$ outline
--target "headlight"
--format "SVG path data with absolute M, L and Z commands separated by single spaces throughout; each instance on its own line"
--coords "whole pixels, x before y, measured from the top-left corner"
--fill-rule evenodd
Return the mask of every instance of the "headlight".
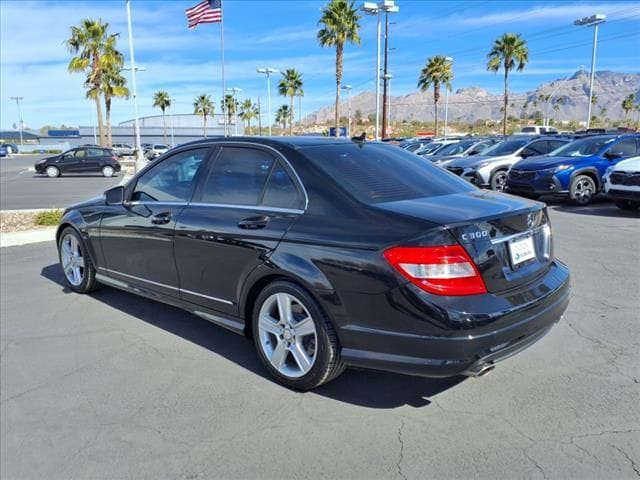
M 606 169 L 605 176 L 609 177 L 607 176 L 610 176 L 612 174 L 615 168 L 615 166 L 610 166 Z
M 571 165 L 559 165 L 559 166 L 539 171 L 539 174 L 546 175 L 552 175 L 559 172 L 563 171 L 571 167 L 569 166 Z

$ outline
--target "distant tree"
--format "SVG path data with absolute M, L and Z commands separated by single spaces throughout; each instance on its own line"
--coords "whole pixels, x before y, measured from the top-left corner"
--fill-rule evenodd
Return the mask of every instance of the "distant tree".
M 247 129 L 250 135 L 251 129 L 251 120 L 258 117 L 258 109 L 256 105 L 254 105 L 251 99 L 245 99 L 240 105 L 240 116 L 242 120 L 247 122 Z
M 507 123 L 508 87 L 508 78 L 509 72 L 515 68 L 519 71 L 523 70 L 528 62 L 528 49 L 526 43 L 519 34 L 511 33 L 505 33 L 495 41 L 492 49 L 488 55 L 487 69 L 496 73 L 502 68 L 504 69 L 504 100 L 503 123 L 503 134 L 506 135 Z
M 372 113 L 367 115 L 367 119 L 369 123 L 374 123 L 376 118 L 375 114 Z
M 221 101 L 221 105 L 222 111 L 226 114 L 227 118 L 227 123 L 231 126 L 233 118 L 238 109 L 238 102 L 232 94 L 226 94 L 223 101 Z
M 637 123 L 640 123 L 640 103 L 636 103 L 634 106 L 634 109 L 637 113 Z
M 339 135 L 339 107 L 340 93 L 343 74 L 343 59 L 344 45 L 348 42 L 356 45 L 360 45 L 359 29 L 360 29 L 358 9 L 355 5 L 355 1 L 341 0 L 331 0 L 322 8 L 322 15 L 318 23 L 321 27 L 317 34 L 317 39 L 322 47 L 335 47 L 336 51 L 336 64 L 335 71 L 336 83 L 335 106 L 335 127 L 336 135 Z
M 207 120 L 207 116 L 212 115 L 214 111 L 214 104 L 209 95 L 203 94 L 195 98 L 193 105 L 194 107 L 194 114 L 198 115 L 203 117 L 203 135 L 205 139 L 207 137 L 206 128 Z
M 435 127 L 436 136 L 438 132 L 438 102 L 440 98 L 440 90 L 441 84 L 450 91 L 453 78 L 453 73 L 450 61 L 444 56 L 437 55 L 429 58 L 420 73 L 417 86 L 423 91 L 427 91 L 433 85 L 434 99 Z
M 288 105 L 282 104 L 276 112 L 276 122 L 282 125 L 282 129 L 285 130 L 289 121 L 290 121 L 291 113 Z
M 622 108 L 624 111 L 624 125 L 627 126 L 629 114 L 634 108 L 635 98 L 635 94 L 632 93 L 625 97 L 621 104 Z
M 169 93 L 161 90 L 154 93 L 153 98 L 153 107 L 161 108 L 163 119 L 163 136 L 165 144 L 167 143 L 167 136 L 165 116 L 165 110 L 171 106 L 171 99 Z
M 87 97 L 95 100 L 100 140 L 100 144 L 104 146 L 106 141 L 101 104 L 101 94 L 103 69 L 105 65 L 112 63 L 109 57 L 117 52 L 114 46 L 116 36 L 108 34 L 109 24 L 100 20 L 82 19 L 79 26 L 71 26 L 71 37 L 64 42 L 70 52 L 76 55 L 70 61 L 67 69 L 71 72 L 86 72 L 87 76 L 84 85 L 87 90 Z
M 358 108 L 355 112 L 354 116 L 355 122 L 357 125 L 361 125 L 362 123 L 363 115 L 361 110 L 359 109 Z
M 294 97 L 304 95 L 303 86 L 302 74 L 294 69 L 288 69 L 281 73 L 283 77 L 279 82 L 278 87 L 279 95 L 290 97 L 290 108 L 289 135 L 292 135 L 292 127 L 294 116 Z

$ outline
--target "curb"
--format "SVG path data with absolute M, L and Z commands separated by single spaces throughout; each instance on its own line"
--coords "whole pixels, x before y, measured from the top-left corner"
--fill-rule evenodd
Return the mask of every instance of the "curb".
M 9 232 L 0 234 L 0 248 L 10 247 L 50 241 L 54 241 L 55 237 L 56 227 L 44 229 L 19 232 Z

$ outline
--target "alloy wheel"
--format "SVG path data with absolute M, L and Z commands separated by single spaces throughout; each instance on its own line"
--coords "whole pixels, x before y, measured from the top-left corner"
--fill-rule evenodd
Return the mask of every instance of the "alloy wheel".
M 59 176 L 59 170 L 57 167 L 53 166 L 50 166 L 46 168 L 45 172 L 48 177 L 53 178 Z
M 497 172 L 494 176 L 493 180 L 492 185 L 493 190 L 500 192 L 501 192 L 505 191 L 506 187 L 507 177 L 507 173 L 503 171 L 499 172 Z
M 589 180 L 585 179 L 580 179 L 576 184 L 574 189 L 575 193 L 575 197 L 577 202 L 583 204 L 589 202 L 593 194 L 593 189 L 592 184 Z
M 114 175 L 115 171 L 113 167 L 109 166 L 106 166 L 102 168 L 102 172 L 105 178 L 106 177 L 111 177 Z
M 60 244 L 62 266 L 65 276 L 72 286 L 78 286 L 83 282 L 86 267 L 85 260 L 79 243 L 77 239 L 74 235 L 69 233 L 70 234 L 65 235 Z
M 317 355 L 317 333 L 314 321 L 302 301 L 293 295 L 286 293 L 275 293 L 267 298 L 261 307 L 258 320 L 258 331 L 260 348 L 272 366 L 281 374 L 290 378 L 300 378 L 309 372 L 315 363 Z

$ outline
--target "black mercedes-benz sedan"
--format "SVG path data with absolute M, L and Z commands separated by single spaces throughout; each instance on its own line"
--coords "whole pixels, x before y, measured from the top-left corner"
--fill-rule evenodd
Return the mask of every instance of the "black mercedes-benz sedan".
M 94 146 L 82 146 L 64 152 L 58 155 L 42 159 L 36 162 L 34 166 L 36 173 L 44 174 L 51 178 L 58 177 L 62 174 L 71 173 L 75 174 L 92 173 L 100 173 L 106 177 L 111 177 L 116 173 L 121 171 L 121 165 L 118 161 L 117 156 L 112 149 Z
M 84 294 L 104 284 L 182 308 L 211 322 L 252 338 L 260 358 L 276 380 L 293 389 L 309 390 L 333 379 L 349 365 L 433 377 L 484 375 L 497 363 L 541 339 L 561 317 L 569 302 L 569 271 L 554 255 L 551 228 L 544 204 L 478 188 L 448 172 L 392 145 L 325 138 L 247 138 L 205 139 L 175 148 L 142 170 L 125 185 L 112 188 L 101 197 L 67 208 L 57 233 L 60 262 L 70 288 Z

